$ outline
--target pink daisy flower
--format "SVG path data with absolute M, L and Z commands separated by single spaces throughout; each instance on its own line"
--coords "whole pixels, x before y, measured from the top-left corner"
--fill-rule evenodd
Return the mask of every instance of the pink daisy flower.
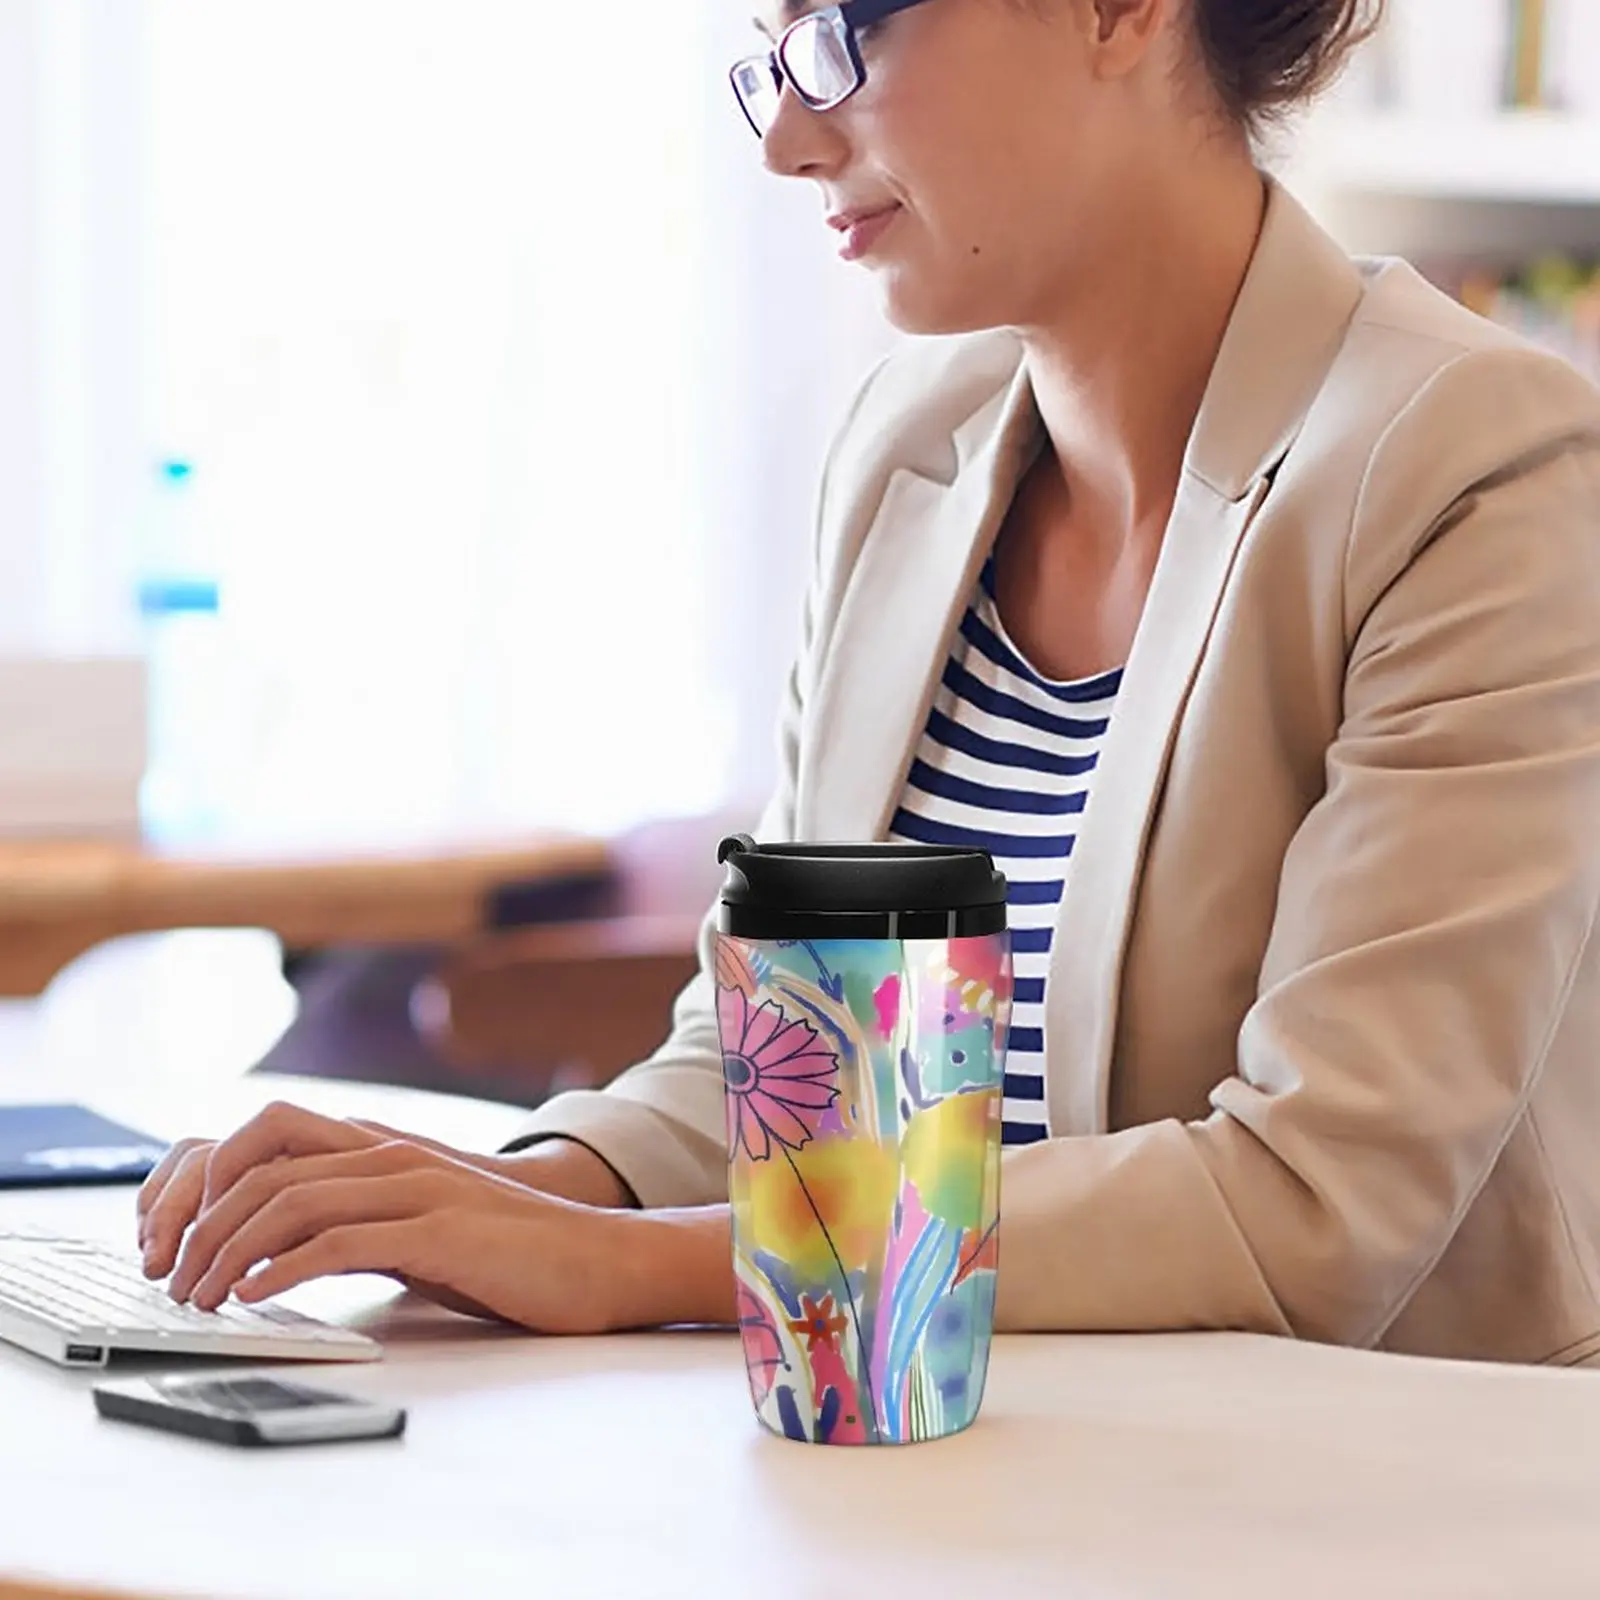
M 820 1043 L 817 1032 L 808 1022 L 788 1020 L 781 1009 L 770 1000 L 755 1008 L 738 988 L 720 988 L 717 994 L 719 1031 L 723 1055 L 730 1151 L 742 1146 L 751 1160 L 762 1161 L 772 1156 L 772 1142 L 798 1150 L 815 1136 L 819 1119 L 838 1096 L 838 1056 Z

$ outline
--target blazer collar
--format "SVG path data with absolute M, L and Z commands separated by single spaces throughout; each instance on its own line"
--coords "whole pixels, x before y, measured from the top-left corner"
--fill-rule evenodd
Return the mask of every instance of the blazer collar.
M 920 467 L 899 466 L 891 473 L 840 604 L 832 647 L 825 655 L 813 699 L 810 750 L 802 754 L 796 830 L 805 838 L 843 841 L 880 838 L 887 831 L 962 616 L 1039 429 L 1026 369 L 1018 364 L 1006 385 L 953 430 L 945 464 L 952 474 L 947 481 Z
M 1332 363 L 1361 292 L 1360 273 L 1350 258 L 1318 225 L 1291 194 L 1269 177 L 1266 209 L 1255 252 L 1227 326 L 1186 452 L 1185 469 L 1227 501 L 1243 499 L 1255 479 L 1272 470 L 1288 451 Z

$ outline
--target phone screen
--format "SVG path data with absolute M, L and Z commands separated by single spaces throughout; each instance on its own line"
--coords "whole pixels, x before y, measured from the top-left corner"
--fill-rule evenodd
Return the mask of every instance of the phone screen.
M 351 1397 L 288 1382 L 257 1377 L 243 1377 L 235 1379 L 153 1378 L 150 1385 L 164 1398 L 176 1404 L 195 1406 L 230 1415 L 254 1415 L 264 1412 L 298 1410 L 321 1406 L 348 1406 L 358 1403 Z

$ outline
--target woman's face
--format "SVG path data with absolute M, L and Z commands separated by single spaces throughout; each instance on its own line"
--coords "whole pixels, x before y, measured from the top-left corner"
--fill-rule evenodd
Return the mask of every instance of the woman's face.
M 812 112 L 788 90 L 764 141 L 765 163 L 777 174 L 814 180 L 845 255 L 876 274 L 892 323 L 910 333 L 951 333 L 984 327 L 1038 325 L 1104 261 L 1120 252 L 1139 209 L 1142 178 L 1175 125 L 1173 84 L 1179 0 L 927 0 L 858 34 L 867 80 L 856 94 L 830 112 Z M 774 35 L 794 16 L 766 18 Z

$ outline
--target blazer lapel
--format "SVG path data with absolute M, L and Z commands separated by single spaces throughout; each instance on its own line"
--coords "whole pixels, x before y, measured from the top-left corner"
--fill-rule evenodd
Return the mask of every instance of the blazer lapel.
M 1145 850 L 1179 727 L 1243 539 L 1270 489 L 1270 475 L 1287 453 L 1341 346 L 1362 290 L 1357 268 L 1286 192 L 1271 184 L 1261 236 L 1218 355 L 1186 452 L 1184 470 L 1074 852 L 1057 921 L 1046 998 L 1050 1063 L 1047 1092 L 1052 1134 L 1069 1136 L 1105 1133 L 1122 969 Z
M 1240 543 L 1265 494 L 1268 483 L 1259 479 L 1239 501 L 1226 501 L 1196 477 L 1183 478 L 1156 570 L 1071 863 L 1053 942 L 1046 1003 L 1051 1065 L 1047 1085 L 1051 1130 L 1058 1136 L 1105 1132 L 1121 967 L 1148 833 L 1184 707 L 1212 630 Z
M 1037 423 L 1027 376 L 1020 368 L 1009 385 L 973 415 L 953 436 L 956 466 L 949 482 L 906 467 L 892 473 L 840 605 L 834 638 L 821 673 L 810 723 L 813 745 L 802 775 L 797 832 L 819 842 L 881 839 L 893 814 L 957 629 L 1015 487 L 1021 455 Z

